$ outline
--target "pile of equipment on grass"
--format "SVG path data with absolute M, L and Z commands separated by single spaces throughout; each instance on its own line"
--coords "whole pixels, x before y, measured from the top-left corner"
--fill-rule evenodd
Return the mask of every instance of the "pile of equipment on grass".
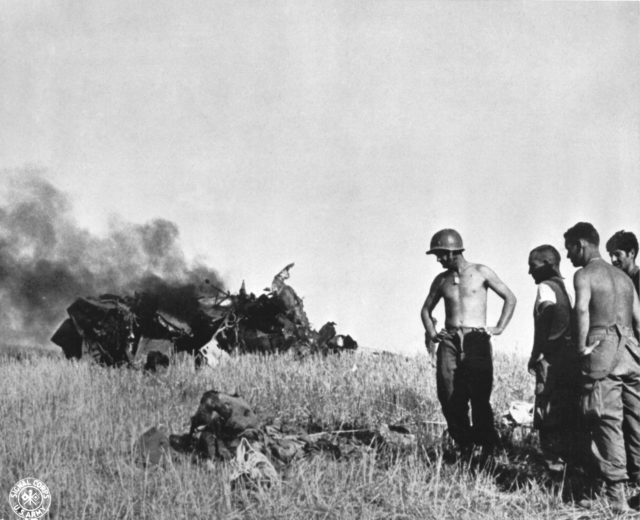
M 254 483 L 278 481 L 281 470 L 296 459 L 316 453 L 324 453 L 336 459 L 340 459 L 363 454 L 372 450 L 386 450 L 395 453 L 416 449 L 416 437 L 403 426 L 391 426 L 384 424 L 376 429 L 361 429 L 296 433 L 283 433 L 282 428 L 275 425 L 263 425 L 246 400 L 239 396 L 211 390 L 203 394 L 196 412 L 192 417 L 190 431 L 181 435 L 171 435 L 163 426 L 150 428 L 136 441 L 136 451 L 139 463 L 149 466 L 160 465 L 170 458 L 172 450 L 192 455 L 194 460 L 207 462 L 226 461 L 232 464 L 231 481 L 246 479 Z
M 108 294 L 97 297 L 78 298 L 67 310 L 69 317 L 60 326 L 50 340 L 61 347 L 67 358 L 91 357 L 98 362 L 107 366 L 130 365 L 152 369 L 169 364 L 171 358 L 178 352 L 186 352 L 195 355 L 198 366 L 207 360 L 212 351 L 232 353 L 273 353 L 293 350 L 300 355 L 319 353 L 325 354 L 357 349 L 357 343 L 348 335 L 337 335 L 334 322 L 327 322 L 318 332 L 312 328 L 303 307 L 303 302 L 291 286 L 285 283 L 294 264 L 289 264 L 274 277 L 271 288 L 259 296 L 245 290 L 244 283 L 236 295 L 216 287 L 207 280 L 198 288 L 184 288 L 182 306 L 167 309 L 159 298 L 149 293 L 137 293 L 131 298 Z

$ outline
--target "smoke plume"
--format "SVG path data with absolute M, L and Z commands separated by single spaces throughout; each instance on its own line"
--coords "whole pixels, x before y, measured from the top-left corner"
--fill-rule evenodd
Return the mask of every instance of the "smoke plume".
M 47 344 L 51 335 L 66 316 L 66 308 L 78 297 L 112 293 L 124 296 L 146 291 L 168 311 L 188 310 L 199 288 L 206 280 L 222 289 L 223 283 L 216 272 L 207 266 L 188 262 L 179 244 L 179 229 L 175 223 L 159 218 L 140 225 L 120 221 L 112 223 L 106 236 L 96 236 L 77 224 L 71 213 L 72 208 L 67 196 L 35 173 L 23 172 L 20 176 L 11 176 L 5 203 L 0 206 L 0 325 L 4 333 L 1 342 Z

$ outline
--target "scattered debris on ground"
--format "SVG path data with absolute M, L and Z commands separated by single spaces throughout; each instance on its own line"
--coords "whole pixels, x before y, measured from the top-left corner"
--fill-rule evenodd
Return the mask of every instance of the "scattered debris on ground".
M 148 429 L 135 443 L 134 450 L 136 463 L 147 468 L 166 468 L 168 461 L 200 463 L 218 472 L 220 463 L 227 464 L 229 479 L 233 486 L 240 484 L 252 488 L 278 486 L 285 479 L 292 464 L 301 459 L 317 456 L 329 457 L 336 460 L 358 460 L 363 457 L 374 457 L 381 463 L 408 455 L 421 457 L 428 463 L 460 464 L 471 471 L 485 471 L 491 474 L 501 492 L 509 492 L 534 483 L 552 490 L 569 503 L 594 491 L 597 481 L 581 467 L 570 466 L 560 475 L 547 470 L 537 442 L 537 436 L 531 429 L 522 439 L 515 439 L 509 432 L 513 426 L 520 428 L 522 424 L 504 422 L 500 426 L 501 444 L 489 455 L 479 446 L 469 453 L 463 453 L 454 446 L 445 431 L 438 439 L 432 439 L 425 445 L 421 427 L 416 425 L 412 432 L 406 426 L 382 424 L 373 428 L 347 429 L 324 431 L 291 430 L 278 424 L 263 424 L 246 400 L 239 396 L 211 390 L 203 394 L 196 412 L 191 418 L 191 426 L 188 432 L 181 434 L 172 434 L 162 425 Z M 526 409 L 523 403 L 509 408 Z
M 169 455 L 168 445 L 177 452 L 191 454 L 195 460 L 208 462 L 225 461 L 232 465 L 231 480 L 247 480 L 253 483 L 273 483 L 279 480 L 280 471 L 293 461 L 309 455 L 323 453 L 337 459 L 342 459 L 367 453 L 373 450 L 386 450 L 395 454 L 413 451 L 417 448 L 416 436 L 403 426 L 382 424 L 378 429 L 368 429 L 291 433 L 286 433 L 277 425 L 263 425 L 246 400 L 241 397 L 212 390 L 204 393 L 195 414 L 191 417 L 191 427 L 189 433 L 172 435 L 160 427 L 153 427 L 143 434 L 136 444 L 138 459 L 148 465 L 160 465 Z
M 348 335 L 337 334 L 334 322 L 328 322 L 317 331 L 313 329 L 305 312 L 302 300 L 286 281 L 294 264 L 289 264 L 275 276 L 269 290 L 259 296 L 247 292 L 243 283 L 238 293 L 234 294 L 214 286 L 207 280 L 198 288 L 191 287 L 184 291 L 184 303 L 177 309 L 167 310 L 158 298 L 148 292 L 130 296 L 106 295 L 79 298 L 68 307 L 68 317 L 50 339 L 61 348 L 68 359 L 89 356 L 99 363 L 109 366 L 128 365 L 153 370 L 167 365 L 177 352 L 187 352 L 196 356 L 196 364 L 215 363 L 226 353 L 274 353 L 292 350 L 301 356 L 317 353 L 326 354 L 358 349 L 358 344 Z
M 524 401 L 514 401 L 509 404 L 509 409 L 503 413 L 501 423 L 508 434 L 509 440 L 521 440 L 531 433 L 533 429 L 533 424 L 534 404 Z

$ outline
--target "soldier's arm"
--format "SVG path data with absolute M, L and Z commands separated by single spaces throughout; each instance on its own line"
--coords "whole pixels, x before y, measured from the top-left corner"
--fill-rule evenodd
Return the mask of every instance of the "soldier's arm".
M 434 320 L 431 315 L 432 312 L 442 296 L 441 287 L 444 278 L 442 274 L 438 274 L 432 283 L 430 290 L 421 310 L 421 318 L 427 334 L 427 341 L 432 340 L 437 336 Z
M 550 333 L 553 319 L 555 303 L 548 301 L 544 301 L 540 303 L 539 313 L 534 323 L 534 338 L 533 345 L 528 367 L 531 370 L 542 354 L 542 348 Z
M 489 268 L 485 266 L 480 266 L 481 272 L 485 278 L 487 287 L 494 291 L 497 295 L 503 299 L 503 307 L 496 327 L 489 327 L 488 329 L 491 334 L 498 335 L 502 333 L 510 321 L 514 312 L 517 300 L 514 294 L 500 278 Z
M 640 338 L 640 299 L 634 290 L 633 313 L 633 326 L 636 338 Z
M 574 278 L 574 285 L 576 301 L 573 312 L 577 348 L 580 353 L 585 353 L 586 349 L 586 343 L 589 327 L 590 318 L 589 309 L 589 305 L 591 297 L 591 289 L 588 277 L 582 269 L 575 273 Z

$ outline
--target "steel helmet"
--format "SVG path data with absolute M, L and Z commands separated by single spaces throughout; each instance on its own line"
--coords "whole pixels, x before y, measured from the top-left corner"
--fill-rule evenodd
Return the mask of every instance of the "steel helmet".
M 452 229 L 443 229 L 434 234 L 431 240 L 430 247 L 426 254 L 434 254 L 440 251 L 463 251 L 464 249 L 462 238 L 456 230 Z

